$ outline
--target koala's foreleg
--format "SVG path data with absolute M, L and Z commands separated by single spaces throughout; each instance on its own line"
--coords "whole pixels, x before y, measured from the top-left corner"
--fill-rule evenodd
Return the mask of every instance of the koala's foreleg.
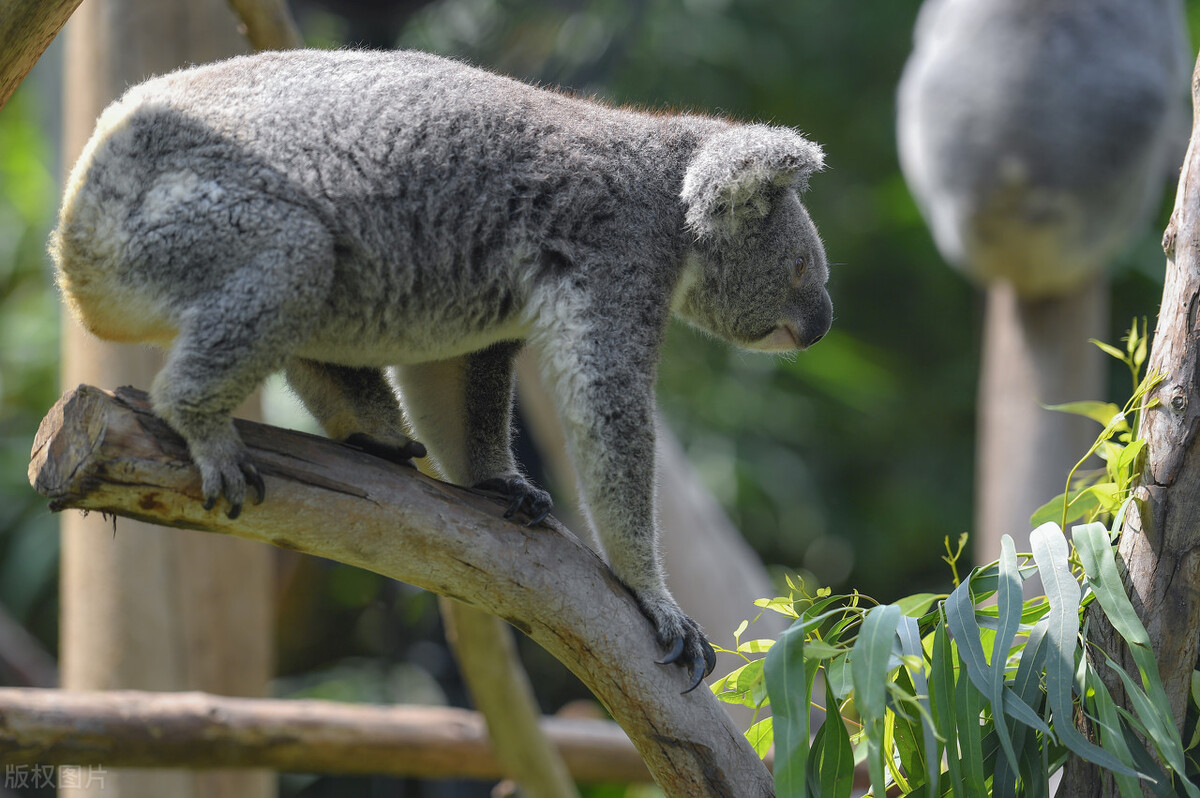
M 416 435 L 427 443 L 439 470 L 446 479 L 459 484 L 502 493 L 510 499 L 506 518 L 519 511 L 528 516 L 530 524 L 538 523 L 548 515 L 552 505 L 549 494 L 531 484 L 518 468 L 511 449 L 514 360 L 521 347 L 519 342 L 502 342 L 475 353 L 442 361 L 400 366 L 395 370 L 409 421 Z
M 398 400 L 382 369 L 343 366 L 300 358 L 290 358 L 285 368 L 285 378 L 306 407 L 320 423 L 330 438 L 352 444 L 372 454 L 394 462 L 411 465 L 410 458 L 426 456 L 426 447 L 404 435 L 402 415 Z
M 715 665 L 715 654 L 699 626 L 683 612 L 667 588 L 658 550 L 653 379 L 655 368 L 653 351 L 624 351 L 602 335 L 578 335 L 547 336 L 542 349 L 541 366 L 544 382 L 552 390 L 564 425 L 569 453 L 576 468 L 586 511 L 614 574 L 629 588 L 656 631 L 657 640 L 668 652 L 661 664 L 676 663 L 688 668 L 693 690 Z

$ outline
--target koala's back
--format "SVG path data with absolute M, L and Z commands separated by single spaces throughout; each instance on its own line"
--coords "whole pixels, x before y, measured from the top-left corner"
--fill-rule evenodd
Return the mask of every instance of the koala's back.
M 252 253 L 281 236 L 289 237 L 298 217 L 311 220 L 328 235 L 329 263 L 309 278 L 325 294 L 314 327 L 336 340 L 353 328 L 395 340 L 435 326 L 483 330 L 513 333 L 539 274 L 539 255 L 558 249 L 555 267 L 581 260 L 588 245 L 624 240 L 632 252 L 653 246 L 679 210 L 678 193 L 687 158 L 701 138 L 727 124 L 700 117 L 660 117 L 603 107 L 425 54 L 298 51 L 245 57 L 170 74 L 135 87 L 106 111 L 70 179 L 52 247 L 64 292 L 80 317 L 99 335 L 126 340 L 169 338 L 176 323 L 171 314 L 190 300 L 226 284 Z M 400 344 L 420 348 L 428 342 L 409 340 Z

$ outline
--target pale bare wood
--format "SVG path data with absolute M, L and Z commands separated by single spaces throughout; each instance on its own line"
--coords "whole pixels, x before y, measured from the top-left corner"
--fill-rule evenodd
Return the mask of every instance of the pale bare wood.
M 1029 551 L 1030 516 L 1036 509 L 1064 490 L 1067 474 L 1096 438 L 1101 428 L 1090 419 L 1044 409 L 1044 405 L 1088 399 L 1105 395 L 1105 356 L 1089 339 L 1108 340 L 1109 281 L 1098 276 L 1067 295 L 1041 300 L 1022 299 L 1008 283 L 998 283 L 987 288 L 982 358 L 978 400 L 978 431 L 975 530 L 972 539 L 976 563 L 988 563 L 999 558 L 1002 535 L 1012 536 L 1019 551 Z M 1026 583 L 1027 591 L 1040 590 L 1036 579 Z
M 482 715 L 464 709 L 423 706 L 379 706 L 318 701 L 231 698 L 202 693 L 158 693 L 139 691 L 81 692 L 0 687 L 0 765 L 101 765 L 106 767 L 263 768 L 280 771 L 405 777 L 499 779 L 510 773 L 500 765 L 490 743 Z M 561 754 L 573 777 L 582 783 L 633 783 L 650 781 L 650 775 L 632 743 L 616 724 L 605 720 L 550 718 L 541 718 L 541 729 Z
M 1200 272 L 1200 113 L 1200 64 L 1198 60 L 1192 86 L 1194 122 L 1173 211 L 1163 242 L 1167 257 L 1164 291 L 1147 370 L 1168 375 L 1151 396 L 1161 403 L 1145 413 L 1138 435 L 1146 439 L 1147 457 L 1137 495 L 1141 500 L 1140 513 L 1129 513 L 1119 544 L 1119 554 L 1126 570 L 1126 582 L 1135 608 L 1147 630 L 1176 726 L 1183 732 L 1191 675 L 1200 652 L 1200 500 L 1200 440 L 1196 437 L 1200 424 Z M 1118 794 L 1110 776 L 1077 760 L 1071 760 L 1059 794 L 1071 798 Z M 1137 667 L 1102 612 L 1091 610 L 1090 640 L 1134 674 Z M 1129 707 L 1120 685 L 1115 679 L 1106 679 L 1119 703 Z
M 3 107 L 78 6 L 82 0 L 5 0 L 0 6 L 0 42 L 4 43 L 0 50 L 0 109 Z
M 484 718 L 497 757 L 505 766 L 506 772 L 520 783 L 521 794 L 532 798 L 577 798 L 579 793 L 568 767 L 541 725 L 541 717 L 531 684 L 520 662 L 511 630 L 501 619 L 455 600 L 443 597 L 439 602 L 443 618 L 447 625 L 447 636 L 476 706 Z
M 774 794 L 769 773 L 710 693 L 700 690 L 681 696 L 688 679 L 683 669 L 654 664 L 663 655 L 654 642 L 653 631 L 631 597 L 598 557 L 554 521 L 532 529 L 502 519 L 503 507 L 466 489 L 452 487 L 321 438 L 240 421 L 238 427 L 267 483 L 267 501 L 247 507 L 236 521 L 202 507 L 198 477 L 181 441 L 130 392 L 112 395 L 84 385 L 64 396 L 39 429 L 30 467 L 31 484 L 51 499 L 52 509 L 83 508 L 257 540 L 362 567 L 464 601 L 508 620 L 562 661 L 592 690 L 634 742 L 658 784 L 671 796 L 761 796 Z
M 304 47 L 302 35 L 284 0 L 228 0 L 229 5 L 242 21 L 244 32 L 252 47 L 257 50 L 280 50 Z
M 63 517 L 61 645 L 62 684 L 67 688 L 96 690 L 129 688 L 167 690 L 194 689 L 243 696 L 263 695 L 273 671 L 271 597 L 273 574 L 272 551 L 256 543 L 192 532 L 168 536 L 153 526 L 125 522 L 117 535 L 100 517 L 83 518 L 73 513 Z M 65 33 L 64 162 L 71 165 L 87 140 L 102 109 L 134 83 L 185 64 L 216 60 L 248 50 L 225 0 L 166 2 L 155 0 L 106 0 L 82 4 Z M 267 798 L 276 792 L 275 778 L 267 772 L 176 772 L 160 771 L 112 771 L 101 785 L 62 791 L 73 796 L 100 794 L 105 798 Z M 112 386 L 127 383 L 149 385 L 161 359 L 149 349 L 99 342 L 67 317 L 64 329 L 63 381 L 69 386 L 84 380 Z

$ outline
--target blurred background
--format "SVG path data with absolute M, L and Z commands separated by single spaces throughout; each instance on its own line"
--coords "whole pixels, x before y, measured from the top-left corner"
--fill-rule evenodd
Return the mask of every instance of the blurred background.
M 919 3 L 905 0 L 863 6 L 830 0 L 784 3 L 773 0 L 445 0 L 421 2 L 295 0 L 293 8 L 309 46 L 405 47 L 442 53 L 533 82 L 558 85 L 617 104 L 706 112 L 797 127 L 825 147 L 829 170 L 813 179 L 806 203 L 826 242 L 835 310 L 834 330 L 817 347 L 791 360 L 745 354 L 677 325 L 671 329 L 660 374 L 659 405 L 701 479 L 781 583 L 783 573 L 800 573 L 811 585 L 858 590 L 883 601 L 922 590 L 941 591 L 949 585 L 942 540 L 971 531 L 975 416 L 982 305 L 979 293 L 942 262 L 900 175 L 895 146 L 895 96 Z M 35 669 L 51 674 L 58 640 L 58 523 L 25 479 L 31 442 L 41 418 L 58 397 L 59 313 L 45 248 L 64 168 L 58 154 L 61 73 L 56 45 L 0 115 L 0 612 L 32 635 L 24 641 Z M 278 695 L 415 703 L 463 703 L 463 691 L 444 641 L 433 595 L 355 569 L 281 554 L 276 590 Z M 1165 259 L 1158 244 L 1176 187 L 1171 183 L 1158 220 L 1115 265 L 1109 341 L 1118 340 L 1134 317 L 1155 318 Z M 473 795 L 472 789 L 294 776 L 283 779 L 282 795 Z M 523 653 L 546 713 L 587 696 L 586 691 L 546 654 L 522 640 Z M 278 384 L 266 394 L 266 419 L 287 426 L 312 427 Z M 1085 398 L 1123 400 L 1128 377 L 1113 371 L 1110 396 Z M 1200 39 L 1200 4 L 1188 4 L 1193 41 Z M 30 684 L 28 673 L 0 672 L 0 684 Z M 712 641 L 730 646 L 734 629 L 708 629 Z

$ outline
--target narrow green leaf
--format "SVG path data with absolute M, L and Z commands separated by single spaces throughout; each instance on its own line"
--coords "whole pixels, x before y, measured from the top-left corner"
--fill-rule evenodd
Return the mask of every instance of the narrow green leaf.
M 813 741 L 812 754 L 813 766 L 808 773 L 808 783 L 811 794 L 820 798 L 849 798 L 853 789 L 854 771 L 854 756 L 848 733 L 838 710 L 837 701 L 826 681 L 826 716 Z
M 1111 345 L 1096 339 L 1089 339 L 1089 342 L 1093 344 L 1109 355 L 1124 362 L 1127 354 L 1121 352 L 1119 349 Z
M 1046 624 L 1040 621 L 1031 629 L 1020 659 L 1013 684 L 1013 691 L 1021 701 L 1029 705 L 1035 713 L 1040 710 L 1043 699 L 1041 687 L 1041 675 L 1044 669 L 1046 649 L 1045 642 Z M 1049 798 L 1049 771 L 1041 765 L 1041 748 L 1037 733 L 1027 725 L 1019 724 L 1014 734 L 1014 745 L 1017 749 L 1019 760 L 1015 767 L 1024 784 L 1024 798 Z M 1048 733 L 1042 739 L 1049 741 Z
M 901 650 L 908 660 L 916 662 L 916 667 L 905 666 L 909 672 L 920 713 L 923 758 L 926 765 L 926 782 L 931 785 L 936 785 L 940 764 L 940 753 L 930 699 L 930 688 L 926 678 L 924 666 L 924 652 L 917 620 L 912 617 L 904 616 L 898 625 L 897 632 L 899 637 Z M 918 774 L 910 773 L 910 777 L 916 778 Z
M 782 634 L 763 660 L 766 686 L 774 719 L 773 729 L 775 746 L 774 779 L 777 795 L 802 797 L 806 782 L 805 775 L 809 754 L 809 706 L 807 688 L 808 681 L 807 664 L 804 658 L 805 631 L 802 624 L 796 623 Z
M 1098 401 L 1078 401 L 1061 404 L 1051 405 L 1043 405 L 1044 409 L 1059 412 L 1082 416 L 1095 420 L 1103 427 L 1107 427 L 1121 412 L 1120 408 L 1115 404 Z
M 1005 717 L 1004 707 L 1005 675 L 1007 656 L 1019 624 L 1022 605 L 1021 580 L 1017 570 L 1015 547 L 1011 537 L 1006 534 L 1001 538 L 1001 552 L 997 595 L 998 629 L 994 638 L 989 676 L 988 695 L 993 707 L 993 720 L 999 744 L 1006 758 L 1015 765 L 1017 758 Z
M 773 730 L 773 717 L 766 717 L 752 724 L 745 734 L 746 738 L 760 758 L 764 758 L 769 751 L 774 739 Z
M 943 746 L 946 752 L 947 777 L 943 780 L 952 796 L 964 796 L 960 758 L 957 745 L 958 733 L 956 724 L 957 714 L 955 703 L 955 659 L 953 655 L 952 643 L 943 616 L 935 626 L 931 656 L 931 667 L 929 679 L 931 688 L 932 711 L 945 742 L 939 745 L 939 752 L 935 760 L 941 763 Z
M 964 790 L 963 796 L 983 796 L 987 795 L 984 783 L 985 766 L 982 739 L 983 733 L 980 717 L 985 701 L 984 695 L 974 687 L 970 679 L 959 677 L 956 687 L 955 705 L 956 711 L 956 727 Z M 883 795 L 877 791 L 876 795 Z
M 859 713 L 866 737 L 868 754 L 867 766 L 875 795 L 882 796 L 886 794 L 883 757 L 890 754 L 883 745 L 885 715 L 887 708 L 887 678 L 897 626 L 902 616 L 900 608 L 895 605 L 880 605 L 870 609 L 865 616 L 851 655 L 851 670 L 855 694 L 855 706 Z
M 1096 512 L 1100 508 L 1100 503 L 1097 497 L 1087 489 L 1078 489 L 1066 494 L 1060 494 L 1035 510 L 1030 519 L 1031 526 L 1039 526 L 1045 523 L 1062 520 L 1064 500 L 1067 502 L 1066 522 L 1071 522 L 1088 516 Z
M 945 597 L 945 594 L 919 593 L 900 598 L 894 603 L 901 608 L 903 615 L 918 618 L 923 617 L 934 602 Z
M 1046 689 L 1054 721 L 1054 730 L 1059 740 L 1077 755 L 1091 762 L 1119 773 L 1142 776 L 1115 757 L 1084 738 L 1073 726 L 1073 690 L 1076 652 L 1078 647 L 1079 615 L 1082 591 L 1069 570 L 1069 552 L 1066 540 L 1057 524 L 1046 523 L 1031 532 L 1030 543 L 1050 606 L 1050 612 L 1047 618 L 1047 641 L 1049 646 L 1046 669 Z
M 1133 757 L 1125 740 L 1120 716 L 1107 687 L 1094 668 L 1089 663 L 1087 667 L 1086 682 L 1097 723 L 1101 745 L 1124 762 L 1133 767 Z M 1123 798 L 1141 798 L 1142 791 L 1137 779 L 1131 776 L 1122 774 L 1113 775 Z

